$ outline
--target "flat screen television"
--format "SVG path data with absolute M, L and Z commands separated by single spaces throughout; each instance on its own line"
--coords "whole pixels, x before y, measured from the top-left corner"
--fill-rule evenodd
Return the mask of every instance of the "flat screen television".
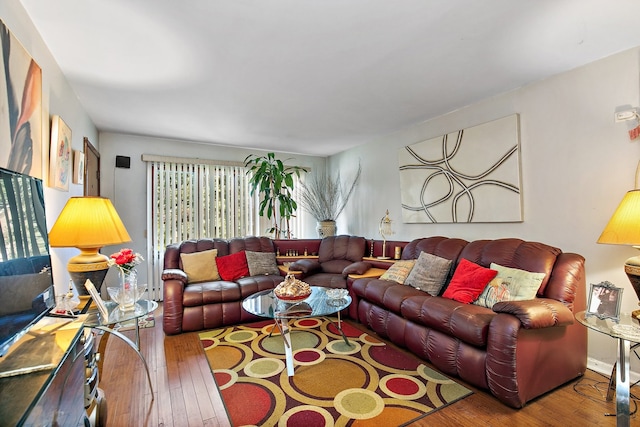
M 0 357 L 5 355 L 11 346 L 15 342 L 55 306 L 55 295 L 53 283 L 46 222 L 42 180 L 0 168 Z

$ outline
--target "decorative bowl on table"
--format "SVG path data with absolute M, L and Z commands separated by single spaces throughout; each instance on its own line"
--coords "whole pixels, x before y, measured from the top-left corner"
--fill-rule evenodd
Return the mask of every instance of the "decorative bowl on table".
M 283 282 L 282 282 L 274 288 L 274 295 L 279 299 L 283 301 L 290 302 L 300 301 L 308 298 L 311 294 L 311 287 L 306 283 L 296 278 L 292 275 L 288 274 Z
M 329 299 L 341 299 L 345 298 L 348 294 L 348 290 L 347 289 L 337 288 L 326 289 L 326 293 Z

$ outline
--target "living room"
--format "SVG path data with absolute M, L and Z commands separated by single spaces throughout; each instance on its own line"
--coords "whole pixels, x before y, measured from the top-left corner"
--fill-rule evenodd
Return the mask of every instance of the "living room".
M 629 122 L 616 123 L 613 113 L 622 106 L 637 107 L 640 103 L 640 46 L 619 52 L 610 52 L 593 62 L 504 93 L 491 95 L 442 115 L 403 127 L 390 134 L 372 137 L 368 142 L 327 157 L 282 153 L 277 154 L 297 165 L 314 168 L 326 167 L 349 178 L 359 162 L 363 167 L 357 190 L 337 222 L 339 233 L 379 239 L 378 223 L 387 209 L 393 221 L 394 240 L 410 241 L 414 238 L 439 235 L 467 239 L 511 237 L 542 242 L 586 257 L 587 284 L 609 281 L 624 289 L 621 311 L 629 312 L 637 308 L 638 301 L 623 268 L 623 261 L 636 253 L 631 247 L 596 244 L 598 237 L 625 193 L 633 189 L 640 148 L 636 141 L 629 141 Z M 517 113 L 520 118 L 520 128 L 523 222 L 480 224 L 406 224 L 401 221 L 400 182 L 397 157 L 400 148 L 460 129 L 465 129 Z M 198 158 L 240 162 L 255 150 L 98 130 L 70 86 L 19 0 L 8 0 L 0 4 L 0 17 L 26 48 L 43 70 L 43 117 L 59 113 L 73 130 L 73 149 L 81 149 L 84 135 L 99 149 L 103 166 L 101 180 L 102 196 L 111 198 L 133 238 L 131 248 L 146 255 L 146 165 L 141 159 L 142 154 Z M 589 331 L 588 368 L 608 374 L 617 358 L 615 339 Z M 82 186 L 72 184 L 68 193 L 45 188 L 48 224 L 53 224 L 69 196 L 82 195 Z M 77 250 L 55 249 L 53 261 L 56 283 L 67 284 L 66 262 Z M 117 169 L 111 166 L 118 155 L 131 157 L 131 169 Z M 631 360 L 631 368 L 636 377 L 640 367 L 638 360 Z M 315 224 L 309 223 L 306 237 L 315 237 Z M 146 271 L 141 270 L 141 280 L 147 280 Z M 49 136 L 48 124 L 41 132 Z

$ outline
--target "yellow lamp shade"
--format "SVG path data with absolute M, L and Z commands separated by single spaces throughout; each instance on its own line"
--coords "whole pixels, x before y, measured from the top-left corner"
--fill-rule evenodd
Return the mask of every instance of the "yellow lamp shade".
M 49 242 L 52 247 L 74 247 L 82 249 L 97 248 L 109 245 L 119 244 L 131 241 L 129 234 L 109 199 L 98 197 L 72 197 L 67 202 L 60 215 L 49 233 Z
M 611 218 L 597 241 L 598 243 L 615 244 L 635 246 L 640 245 L 640 190 L 633 190 L 626 193 L 626 194 Z

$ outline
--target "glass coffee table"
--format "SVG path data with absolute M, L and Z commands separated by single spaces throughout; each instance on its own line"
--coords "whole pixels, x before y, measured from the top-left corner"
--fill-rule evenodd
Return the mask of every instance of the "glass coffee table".
M 294 366 L 289 324 L 289 320 L 311 317 L 326 317 L 337 313 L 337 324 L 328 318 L 340 332 L 346 344 L 351 345 L 342 330 L 340 312 L 349 306 L 352 300 L 349 295 L 339 298 L 330 298 L 327 293 L 330 288 L 311 286 L 312 293 L 309 297 L 300 301 L 287 302 L 277 298 L 272 290 L 261 291 L 248 297 L 241 303 L 244 310 L 256 316 L 273 319 L 284 341 L 287 372 L 289 376 L 294 376 Z

